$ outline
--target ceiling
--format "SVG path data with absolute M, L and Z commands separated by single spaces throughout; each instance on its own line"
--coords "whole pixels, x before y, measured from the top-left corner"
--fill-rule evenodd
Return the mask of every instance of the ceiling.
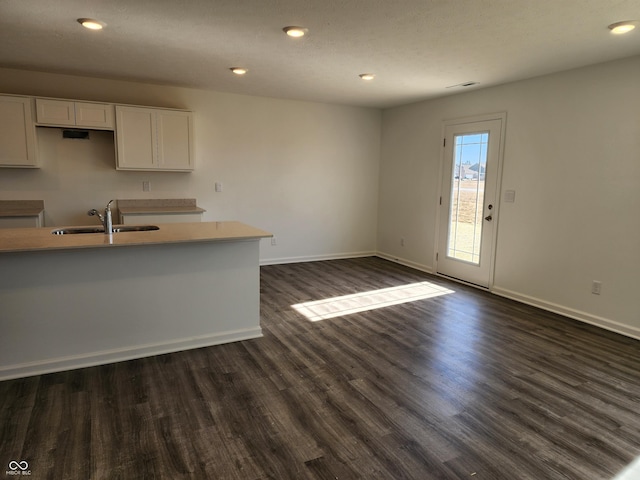
M 383 108 L 499 84 L 640 54 L 640 28 L 621 36 L 612 35 L 606 26 L 622 20 L 640 20 L 640 0 L 0 0 L 0 66 L 181 86 L 243 94 Z M 75 19 L 82 17 L 96 18 L 108 24 L 102 31 L 95 32 L 82 28 Z M 296 40 L 283 34 L 282 27 L 298 24 L 309 29 L 307 36 Z M 229 67 L 244 66 L 250 71 L 242 77 L 231 74 Z M 376 74 L 375 81 L 365 82 L 357 76 L 368 71 Z M 446 88 L 466 82 L 479 82 L 476 86 Z

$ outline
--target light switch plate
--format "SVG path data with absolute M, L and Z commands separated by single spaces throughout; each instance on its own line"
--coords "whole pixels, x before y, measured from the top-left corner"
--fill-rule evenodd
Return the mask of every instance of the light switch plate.
M 504 202 L 509 203 L 514 203 L 515 201 L 516 191 L 514 190 L 506 190 L 504 193 Z

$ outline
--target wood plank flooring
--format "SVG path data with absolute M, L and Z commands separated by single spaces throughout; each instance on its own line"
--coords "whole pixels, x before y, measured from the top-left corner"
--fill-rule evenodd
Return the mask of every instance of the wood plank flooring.
M 0 478 L 11 461 L 28 461 L 32 479 L 347 479 L 580 479 L 610 479 L 640 454 L 640 342 L 373 257 L 368 258 L 261 267 L 261 307 L 264 338 L 85 369 L 0 382 Z M 415 283 L 427 282 L 454 292 L 313 322 L 291 308 L 294 304 Z M 349 302 L 371 302 L 370 298 L 359 297 Z

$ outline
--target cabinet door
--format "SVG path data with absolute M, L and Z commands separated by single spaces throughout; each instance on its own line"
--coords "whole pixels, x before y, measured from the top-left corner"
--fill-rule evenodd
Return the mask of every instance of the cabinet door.
M 58 126 L 75 126 L 76 121 L 75 116 L 74 102 L 72 101 L 41 99 L 36 99 L 37 117 L 37 123 Z
M 117 150 L 117 169 L 148 170 L 157 170 L 156 149 L 157 142 L 155 124 L 155 110 L 147 108 L 116 106 L 116 131 L 115 135 Z
M 33 117 L 33 102 L 32 98 L 22 97 L 4 96 L 0 95 L 0 166 L 7 167 L 37 167 L 37 147 Z
M 192 112 L 161 110 L 157 110 L 156 115 L 158 139 L 158 168 L 164 170 L 172 170 L 189 171 L 194 169 Z
M 75 102 L 75 116 L 76 126 L 97 129 L 114 130 L 114 106 L 109 104 Z

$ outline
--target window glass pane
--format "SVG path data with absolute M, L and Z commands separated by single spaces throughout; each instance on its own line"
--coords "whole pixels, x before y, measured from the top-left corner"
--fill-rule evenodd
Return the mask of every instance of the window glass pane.
M 447 255 L 456 259 L 478 264 L 482 231 L 482 222 L 486 167 L 488 146 L 488 133 L 474 133 L 454 136 L 454 156 L 450 205 L 448 244 Z

